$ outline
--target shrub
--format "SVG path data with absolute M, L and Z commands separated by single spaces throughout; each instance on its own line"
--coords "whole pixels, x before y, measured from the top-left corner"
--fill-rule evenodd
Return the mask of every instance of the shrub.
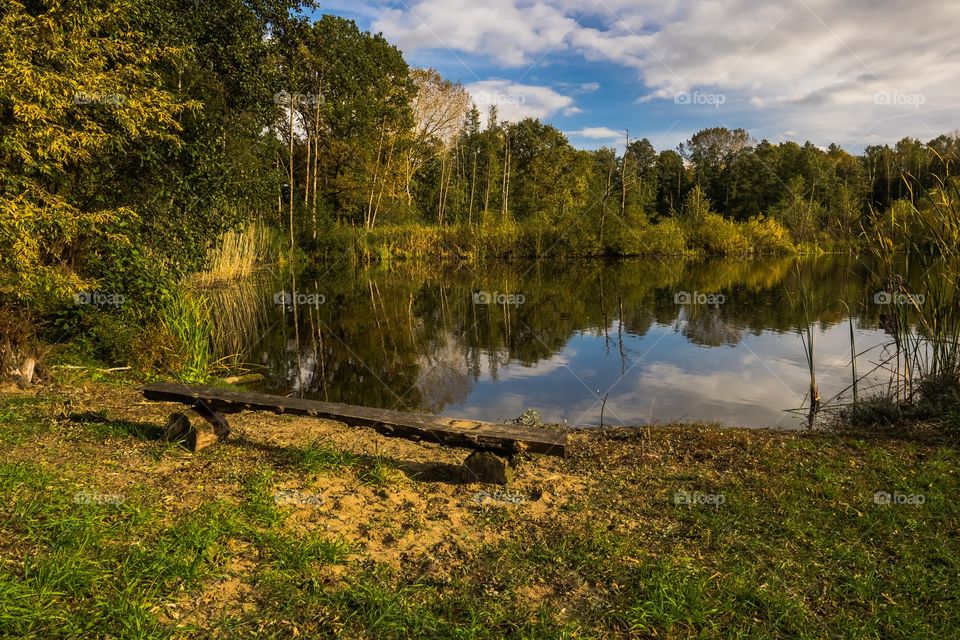
M 771 218 L 765 218 L 761 215 L 752 218 L 741 225 L 741 232 L 746 239 L 752 251 L 757 254 L 787 254 L 797 252 L 787 229 L 776 220 Z
M 741 233 L 737 224 L 715 213 L 708 212 L 697 218 L 691 220 L 688 224 L 688 242 L 691 249 L 704 251 L 711 254 L 730 255 L 747 253 L 749 246 L 748 242 Z
M 635 253 L 653 255 L 680 255 L 686 253 L 687 237 L 682 225 L 676 219 L 668 218 L 662 220 L 656 224 L 644 226 L 639 233 Z

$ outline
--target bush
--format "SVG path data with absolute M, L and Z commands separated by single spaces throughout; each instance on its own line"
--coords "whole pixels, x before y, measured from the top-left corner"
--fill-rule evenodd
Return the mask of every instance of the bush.
M 796 252 L 796 248 L 786 228 L 773 218 L 765 218 L 761 215 L 753 218 L 741 225 L 741 232 L 746 239 L 754 254 L 787 254 Z
M 741 233 L 737 224 L 724 218 L 719 214 L 708 212 L 688 222 L 688 243 L 691 249 L 698 251 L 702 250 L 710 254 L 731 255 L 747 253 L 749 246 L 748 242 Z
M 687 252 L 687 236 L 682 226 L 676 219 L 668 218 L 655 224 L 645 226 L 639 231 L 635 254 L 664 255 L 680 255 Z

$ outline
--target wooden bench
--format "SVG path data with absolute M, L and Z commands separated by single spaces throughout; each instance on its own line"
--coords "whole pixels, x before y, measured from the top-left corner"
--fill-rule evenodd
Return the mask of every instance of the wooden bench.
M 264 411 L 329 419 L 350 425 L 371 428 L 383 435 L 474 450 L 464 465 L 482 481 L 504 483 L 510 479 L 511 471 L 508 460 L 519 454 L 530 453 L 559 456 L 566 456 L 569 431 L 565 429 L 541 428 L 451 418 L 256 393 L 235 392 L 216 388 L 157 382 L 143 388 L 143 397 L 152 401 L 180 403 L 186 405 L 212 425 L 212 433 L 199 431 L 192 427 L 188 418 L 180 413 L 172 414 L 167 424 L 167 438 L 185 441 L 190 449 L 195 451 L 229 435 L 230 428 L 225 415 L 245 411 Z

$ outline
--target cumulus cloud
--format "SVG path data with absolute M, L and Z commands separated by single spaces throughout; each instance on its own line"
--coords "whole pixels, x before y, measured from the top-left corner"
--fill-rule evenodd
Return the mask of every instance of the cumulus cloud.
M 545 119 L 559 112 L 567 112 L 577 108 L 573 106 L 573 98 L 561 94 L 549 87 L 543 86 L 519 84 L 505 79 L 490 79 L 467 84 L 466 88 L 481 113 L 482 125 L 485 127 L 490 106 L 496 106 L 499 120 L 515 122 L 528 117 Z
M 733 114 L 747 114 L 761 135 L 791 129 L 820 140 L 861 141 L 871 137 L 886 139 L 908 133 L 929 137 L 955 128 L 960 109 L 960 47 L 955 30 L 960 21 L 960 3 L 941 0 L 785 0 L 724 0 L 682 3 L 657 0 L 607 0 L 588 9 L 572 0 L 491 0 L 482 4 L 466 0 L 416 0 L 403 9 L 387 9 L 373 25 L 405 50 L 428 49 L 473 53 L 524 74 L 531 65 L 546 65 L 559 54 L 610 63 L 632 70 L 638 79 L 637 98 L 672 101 L 682 92 L 724 96 L 724 104 L 677 104 L 677 108 L 704 109 L 716 123 Z
M 578 130 L 570 131 L 566 135 L 598 140 L 607 139 L 617 139 L 625 137 L 625 132 L 621 131 L 617 131 L 607 127 L 585 127 Z

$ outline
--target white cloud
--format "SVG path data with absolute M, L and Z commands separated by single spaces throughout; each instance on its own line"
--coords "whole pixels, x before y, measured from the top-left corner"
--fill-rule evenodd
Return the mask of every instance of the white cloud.
M 566 132 L 568 136 L 573 136 L 592 139 L 619 139 L 625 137 L 625 132 L 611 129 L 607 127 L 584 127 L 582 129 Z
M 418 49 L 449 50 L 479 55 L 522 72 L 528 65 L 549 63 L 553 54 L 572 55 L 633 69 L 638 77 L 637 95 L 671 100 L 678 92 L 696 92 L 726 96 L 719 108 L 711 104 L 666 105 L 671 109 L 701 109 L 710 121 L 723 123 L 739 115 L 758 136 L 773 136 L 783 130 L 795 130 L 816 141 L 857 142 L 873 138 L 891 140 L 906 134 L 927 138 L 955 128 L 960 114 L 960 49 L 955 30 L 960 21 L 960 3 L 941 0 L 802 0 L 798 1 L 724 0 L 685 3 L 656 0 L 607 0 L 587 10 L 573 0 L 491 0 L 482 4 L 466 0 L 416 0 L 405 10 L 395 9 L 384 12 L 373 26 L 408 52 Z M 577 22 L 587 16 L 590 27 Z
M 549 87 L 519 84 L 506 79 L 490 79 L 467 84 L 465 87 L 480 110 L 483 127 L 485 126 L 490 106 L 497 106 L 499 120 L 515 122 L 528 117 L 545 119 L 559 112 L 565 113 L 577 108 L 573 106 L 573 98 L 560 94 Z

